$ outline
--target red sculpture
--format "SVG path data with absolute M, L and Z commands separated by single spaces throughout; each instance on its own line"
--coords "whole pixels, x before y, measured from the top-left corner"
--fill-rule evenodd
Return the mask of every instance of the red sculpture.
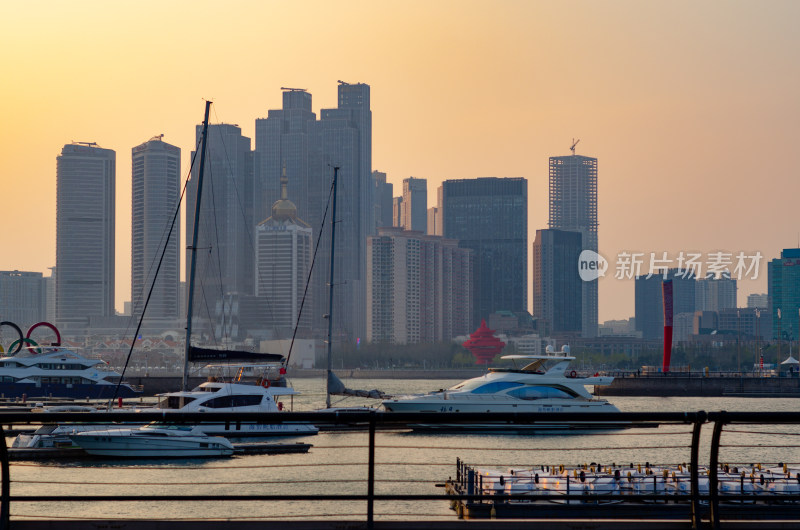
M 485 320 L 482 320 L 481 326 L 474 332 L 470 335 L 470 339 L 461 344 L 474 355 L 476 359 L 476 364 L 488 364 L 497 355 L 501 352 L 506 344 L 494 336 L 495 330 L 489 329 L 486 325 Z

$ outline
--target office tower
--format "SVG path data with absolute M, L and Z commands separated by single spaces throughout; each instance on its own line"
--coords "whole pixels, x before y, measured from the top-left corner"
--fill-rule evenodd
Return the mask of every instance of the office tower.
M 537 230 L 532 253 L 533 267 L 532 293 L 533 299 L 533 316 L 546 321 L 546 329 L 552 334 L 582 333 L 582 283 L 577 265 L 582 248 L 582 235 L 578 232 L 547 229 L 549 230 Z
M 386 173 L 374 170 L 372 174 L 375 187 L 374 193 L 375 207 L 375 216 L 376 228 L 387 227 L 392 227 L 393 184 L 386 182 Z
M 427 233 L 427 180 L 412 177 L 403 180 L 402 209 L 403 207 L 402 224 L 404 229 L 419 231 Z
M 180 195 L 181 175 L 181 154 L 179 148 L 164 142 L 160 135 L 132 149 L 132 220 L 131 275 L 132 314 L 137 317 L 141 315 L 149 292 L 152 285 L 152 295 L 145 315 L 150 319 L 175 319 L 183 314 L 179 307 L 178 285 L 180 274 L 180 217 L 176 215 Z
M 768 292 L 772 322 L 772 336 L 777 340 L 797 340 L 800 336 L 800 328 L 798 320 L 800 319 L 800 249 L 783 249 L 780 258 L 773 259 L 768 264 Z M 766 328 L 767 323 L 762 314 L 762 331 Z
M 59 327 L 88 326 L 89 317 L 113 316 L 115 312 L 115 152 L 111 150 L 99 148 L 96 143 L 72 143 L 64 146 L 57 160 L 56 267 L 56 316 Z
M 663 272 L 648 277 L 644 275 L 635 277 L 635 319 L 636 331 L 642 332 L 642 338 L 646 340 L 662 340 L 664 323 L 662 284 L 665 278 Z M 696 283 L 694 275 L 688 271 L 676 269 L 669 269 L 666 274 L 666 279 L 673 279 L 673 315 L 695 312 L 695 291 Z
M 549 157 L 549 228 L 581 232 L 583 238 L 582 245 L 585 250 L 598 251 L 597 181 L 597 159 L 574 154 L 569 156 Z M 598 279 L 582 283 L 582 336 L 587 337 L 596 337 L 598 326 Z
M 458 335 L 469 333 L 471 313 L 471 250 L 459 248 L 456 241 L 395 228 L 380 228 L 377 236 L 368 237 L 367 292 L 367 340 L 371 342 L 386 342 L 398 344 L 439 342 L 450 340 Z
M 403 199 L 402 195 L 397 197 L 393 197 L 392 208 L 392 226 L 402 228 L 404 227 L 404 216 Z
M 268 327 L 273 329 L 281 338 L 291 338 L 296 325 L 305 332 L 310 331 L 312 318 L 311 311 L 312 307 L 310 290 L 304 304 L 303 300 L 311 264 L 312 246 L 312 228 L 298 217 L 296 207 L 288 198 L 287 191 L 288 179 L 284 176 L 281 180 L 281 199 L 273 203 L 271 216 L 256 227 L 256 296 L 265 299 L 266 312 L 264 316 Z M 301 304 L 304 309 L 300 315 Z
M 441 207 L 434 207 L 428 208 L 427 213 L 427 234 L 432 235 L 442 236 L 442 214 Z
M 312 168 L 325 184 L 326 198 L 333 173 L 333 167 L 339 167 L 338 177 L 336 234 L 334 296 L 334 325 L 337 335 L 353 344 L 366 335 L 366 240 L 375 230 L 374 207 L 374 186 L 372 180 L 371 154 L 372 140 L 372 114 L 370 108 L 370 86 L 362 83 L 350 84 L 339 81 L 338 90 L 338 108 L 320 110 L 320 120 L 316 123 L 311 158 Z M 316 290 L 314 294 L 318 315 L 327 314 L 328 292 L 328 270 L 323 266 L 314 268 Z M 323 232 L 323 237 L 317 257 L 318 263 L 330 263 L 330 230 L 328 226 Z
M 46 319 L 47 309 L 47 278 L 43 277 L 42 273 L 21 271 L 0 271 L 0 320 L 13 322 L 25 331 L 29 327 L 36 323 Z M 10 342 L 5 342 L 7 348 Z
M 768 307 L 768 293 L 762 293 L 760 294 L 752 294 L 748 295 L 747 300 L 747 308 L 764 308 Z
M 282 110 L 269 110 L 268 118 L 256 120 L 256 151 L 254 157 L 257 170 L 254 195 L 262 197 L 261 204 L 268 205 L 278 200 L 280 169 L 285 161 L 287 174 L 292 176 L 288 186 L 288 195 L 295 200 L 298 216 L 310 225 L 315 244 L 321 229 L 321 236 L 312 277 L 312 326 L 323 333 L 327 328 L 327 321 L 322 318 L 328 311 L 328 266 L 330 259 L 330 210 L 327 224 L 322 228 L 335 166 L 339 168 L 337 203 L 334 326 L 337 335 L 354 341 L 365 332 L 365 294 L 366 236 L 374 234 L 377 221 L 376 186 L 371 167 L 371 139 L 370 85 L 340 83 L 338 89 L 338 107 L 333 109 L 321 109 L 319 121 L 311 110 L 312 95 L 300 89 L 284 89 Z
M 286 169 L 287 174 L 292 176 L 288 186 L 288 195 L 294 198 L 299 217 L 307 221 L 317 235 L 319 230 L 327 199 L 330 179 L 323 182 L 323 176 L 312 174 L 309 156 L 313 149 L 310 144 L 316 120 L 316 114 L 312 112 L 312 95 L 301 89 L 283 89 L 282 100 L 282 109 L 268 111 L 268 118 L 256 119 L 255 156 L 256 189 L 255 194 L 260 197 L 255 215 L 257 221 L 266 219 L 270 214 L 270 206 L 280 199 L 282 167 Z
M 729 274 L 724 274 L 717 277 L 712 276 L 702 279 L 698 279 L 696 284 L 695 301 L 695 311 L 720 311 L 737 307 L 737 280 L 730 278 Z
M 459 240 L 459 247 L 472 249 L 474 262 L 474 301 L 470 327 L 474 329 L 493 312 L 500 310 L 522 312 L 527 310 L 527 181 L 523 178 L 477 178 L 445 181 L 442 186 L 443 231 L 445 238 Z
M 230 293 L 252 295 L 254 291 L 254 241 L 255 223 L 253 218 L 255 205 L 253 175 L 253 157 L 250 148 L 250 139 L 242 135 L 239 126 L 225 124 L 209 125 L 200 222 L 198 229 L 197 259 L 193 315 L 214 322 L 213 311 L 217 303 Z M 192 245 L 199 165 L 199 160 L 193 164 L 192 176 L 187 188 L 186 215 L 186 236 L 187 246 Z M 191 255 L 187 252 L 187 282 L 190 275 Z M 202 133 L 202 125 L 197 125 L 196 136 L 198 142 Z M 200 333 L 201 329 L 194 327 Z

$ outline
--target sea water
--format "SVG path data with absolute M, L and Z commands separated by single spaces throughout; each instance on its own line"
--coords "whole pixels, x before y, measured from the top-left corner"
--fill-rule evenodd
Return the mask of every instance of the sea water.
M 285 442 L 303 441 L 314 445 L 307 454 L 237 456 L 231 459 L 190 460 L 15 462 L 11 466 L 12 495 L 217 495 L 366 494 L 367 433 L 361 432 L 324 432 L 314 436 L 279 439 Z M 444 494 L 438 484 L 455 475 L 457 457 L 471 466 L 497 469 L 590 463 L 611 464 L 680 464 L 690 461 L 691 425 L 665 425 L 657 428 L 616 430 L 595 432 L 516 434 L 511 435 L 380 432 L 376 434 L 376 494 Z M 75 502 L 43 503 L 13 502 L 11 518 L 118 519 L 263 519 L 284 520 L 324 518 L 363 520 L 366 513 L 366 502 L 300 501 L 260 502 L 145 502 L 118 501 L 97 503 Z M 734 464 L 798 462 L 796 444 L 800 431 L 797 426 L 728 426 L 723 433 L 720 460 Z M 747 411 L 800 411 L 800 400 L 788 398 L 615 397 L 610 399 L 622 412 Z M 405 502 L 388 501 L 374 505 L 377 519 L 454 518 L 446 500 Z M 395 395 L 430 392 L 457 384 L 456 380 L 352 379 L 344 381 L 349 388 L 369 390 L 374 388 Z M 294 411 L 312 410 L 324 406 L 324 382 L 318 379 L 294 379 L 293 386 L 303 394 L 293 397 Z M 712 426 L 706 425 L 701 442 L 701 462 L 707 462 Z M 346 406 L 369 404 L 370 400 L 334 398 L 334 405 Z

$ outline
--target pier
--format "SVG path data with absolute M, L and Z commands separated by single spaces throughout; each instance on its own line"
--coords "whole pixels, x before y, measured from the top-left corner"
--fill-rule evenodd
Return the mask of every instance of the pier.
M 365 426 L 361 432 L 332 432 L 302 439 L 314 443 L 308 453 L 235 457 L 231 459 L 184 462 L 167 461 L 49 464 L 11 461 L 5 443 L 0 446 L 0 527 L 27 530 L 120 528 L 134 530 L 325 528 L 370 529 L 529 528 L 538 521 L 550 528 L 639 529 L 646 520 L 648 528 L 788 528 L 800 526 L 800 494 L 789 490 L 755 502 L 749 490 L 743 499 L 725 488 L 725 476 L 732 468 L 748 471 L 741 484 L 749 483 L 752 470 L 783 464 L 790 471 L 800 467 L 797 457 L 800 413 L 735 413 L 698 411 L 681 413 L 654 412 L 585 414 L 387 413 L 379 412 L 224 414 L 227 421 L 302 422 Z M 417 423 L 528 425 L 598 421 L 629 421 L 628 428 L 566 434 L 512 436 L 408 434 L 407 425 Z M 679 466 L 681 494 L 667 499 L 663 491 L 641 489 L 620 503 L 620 492 L 599 490 L 590 499 L 575 473 L 579 468 L 589 478 L 600 470 L 626 469 L 658 481 L 667 465 Z M 532 504 L 530 492 L 497 487 L 500 482 L 476 478 L 477 469 L 514 470 L 559 469 L 563 465 L 576 489 L 559 495 L 561 501 Z M 164 421 L 160 413 L 93 413 L 95 421 Z M 26 425 L 43 420 L 37 413 L 0 412 L 0 425 Z M 209 413 L 171 414 L 171 421 L 191 423 L 210 421 Z M 85 422 L 86 413 L 58 413 L 59 421 Z
M 695 372 L 643 373 L 635 371 L 622 371 L 603 374 L 615 377 L 610 386 L 595 387 L 594 394 L 600 396 L 651 396 L 744 397 L 800 397 L 800 377 L 777 377 L 755 376 L 751 373 L 745 374 L 733 372 Z

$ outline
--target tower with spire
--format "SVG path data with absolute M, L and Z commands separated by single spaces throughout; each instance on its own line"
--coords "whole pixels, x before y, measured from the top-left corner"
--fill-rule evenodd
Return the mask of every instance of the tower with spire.
M 298 326 L 300 332 L 309 332 L 311 327 L 311 312 L 310 289 L 306 297 L 303 314 L 299 314 L 311 265 L 312 251 L 312 228 L 299 218 L 295 204 L 288 199 L 286 167 L 284 162 L 280 181 L 281 189 L 281 198 L 274 203 L 271 210 L 271 216 L 259 224 L 256 229 L 256 253 L 255 274 L 256 296 L 265 299 L 266 315 L 266 326 L 271 329 L 281 338 L 291 337 L 294 327 Z

